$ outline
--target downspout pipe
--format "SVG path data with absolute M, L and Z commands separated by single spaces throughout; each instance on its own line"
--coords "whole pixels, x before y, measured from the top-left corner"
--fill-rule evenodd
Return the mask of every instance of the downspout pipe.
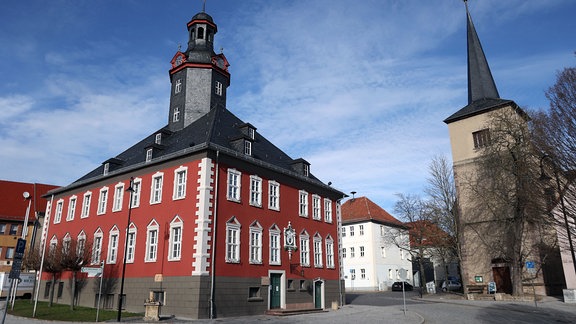
M 215 175 L 214 194 L 213 220 L 213 228 L 211 256 L 211 271 L 210 294 L 210 311 L 209 318 L 214 320 L 215 316 L 214 309 L 215 295 L 215 259 L 217 239 L 216 240 L 217 232 L 217 214 L 218 204 L 219 164 L 219 151 L 216 151 Z

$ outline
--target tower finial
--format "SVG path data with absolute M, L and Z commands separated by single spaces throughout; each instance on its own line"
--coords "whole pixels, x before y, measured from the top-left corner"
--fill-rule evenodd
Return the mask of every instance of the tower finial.
M 206 4 L 206 0 L 203 0 L 203 3 L 202 12 L 204 12 L 205 14 L 206 10 L 205 12 Z

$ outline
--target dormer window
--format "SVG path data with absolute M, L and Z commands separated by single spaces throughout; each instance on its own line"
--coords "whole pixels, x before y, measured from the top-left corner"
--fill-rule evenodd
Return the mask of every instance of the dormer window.
M 152 160 L 153 150 L 154 149 L 150 148 L 146 150 L 146 162 L 150 162 Z
M 248 134 L 251 139 L 255 139 L 255 130 L 252 128 L 248 128 Z
M 246 140 L 244 143 L 244 154 L 247 155 L 252 155 L 252 142 Z
M 309 165 L 305 164 L 303 164 L 303 170 L 304 176 L 309 176 Z
M 155 135 L 155 143 L 157 144 L 161 144 L 162 135 L 163 134 L 159 133 Z
M 105 163 L 103 167 L 103 173 L 104 177 L 106 175 L 108 175 L 109 171 L 110 164 L 109 163 Z

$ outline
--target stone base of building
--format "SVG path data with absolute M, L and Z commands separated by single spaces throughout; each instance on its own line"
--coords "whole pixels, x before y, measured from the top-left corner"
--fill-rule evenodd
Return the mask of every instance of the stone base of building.
M 565 303 L 569 303 L 576 304 L 576 289 L 563 289 L 563 293 L 564 301 Z

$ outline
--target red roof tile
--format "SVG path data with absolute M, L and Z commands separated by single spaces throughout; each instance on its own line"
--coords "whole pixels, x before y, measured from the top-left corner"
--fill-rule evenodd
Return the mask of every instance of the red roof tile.
M 57 186 L 52 185 L 29 183 L 16 182 L 0 180 L 0 219 L 9 220 L 24 220 L 28 203 L 23 197 L 23 193 L 26 192 L 30 193 L 32 200 L 30 214 L 30 220 L 34 220 L 33 216 L 37 212 L 45 212 L 46 206 L 46 200 L 40 197 L 50 190 L 57 188 Z
M 347 200 L 341 207 L 341 211 L 343 223 L 349 223 L 363 221 L 375 221 L 388 224 L 401 226 L 404 225 L 385 210 L 366 197 L 359 197 Z

